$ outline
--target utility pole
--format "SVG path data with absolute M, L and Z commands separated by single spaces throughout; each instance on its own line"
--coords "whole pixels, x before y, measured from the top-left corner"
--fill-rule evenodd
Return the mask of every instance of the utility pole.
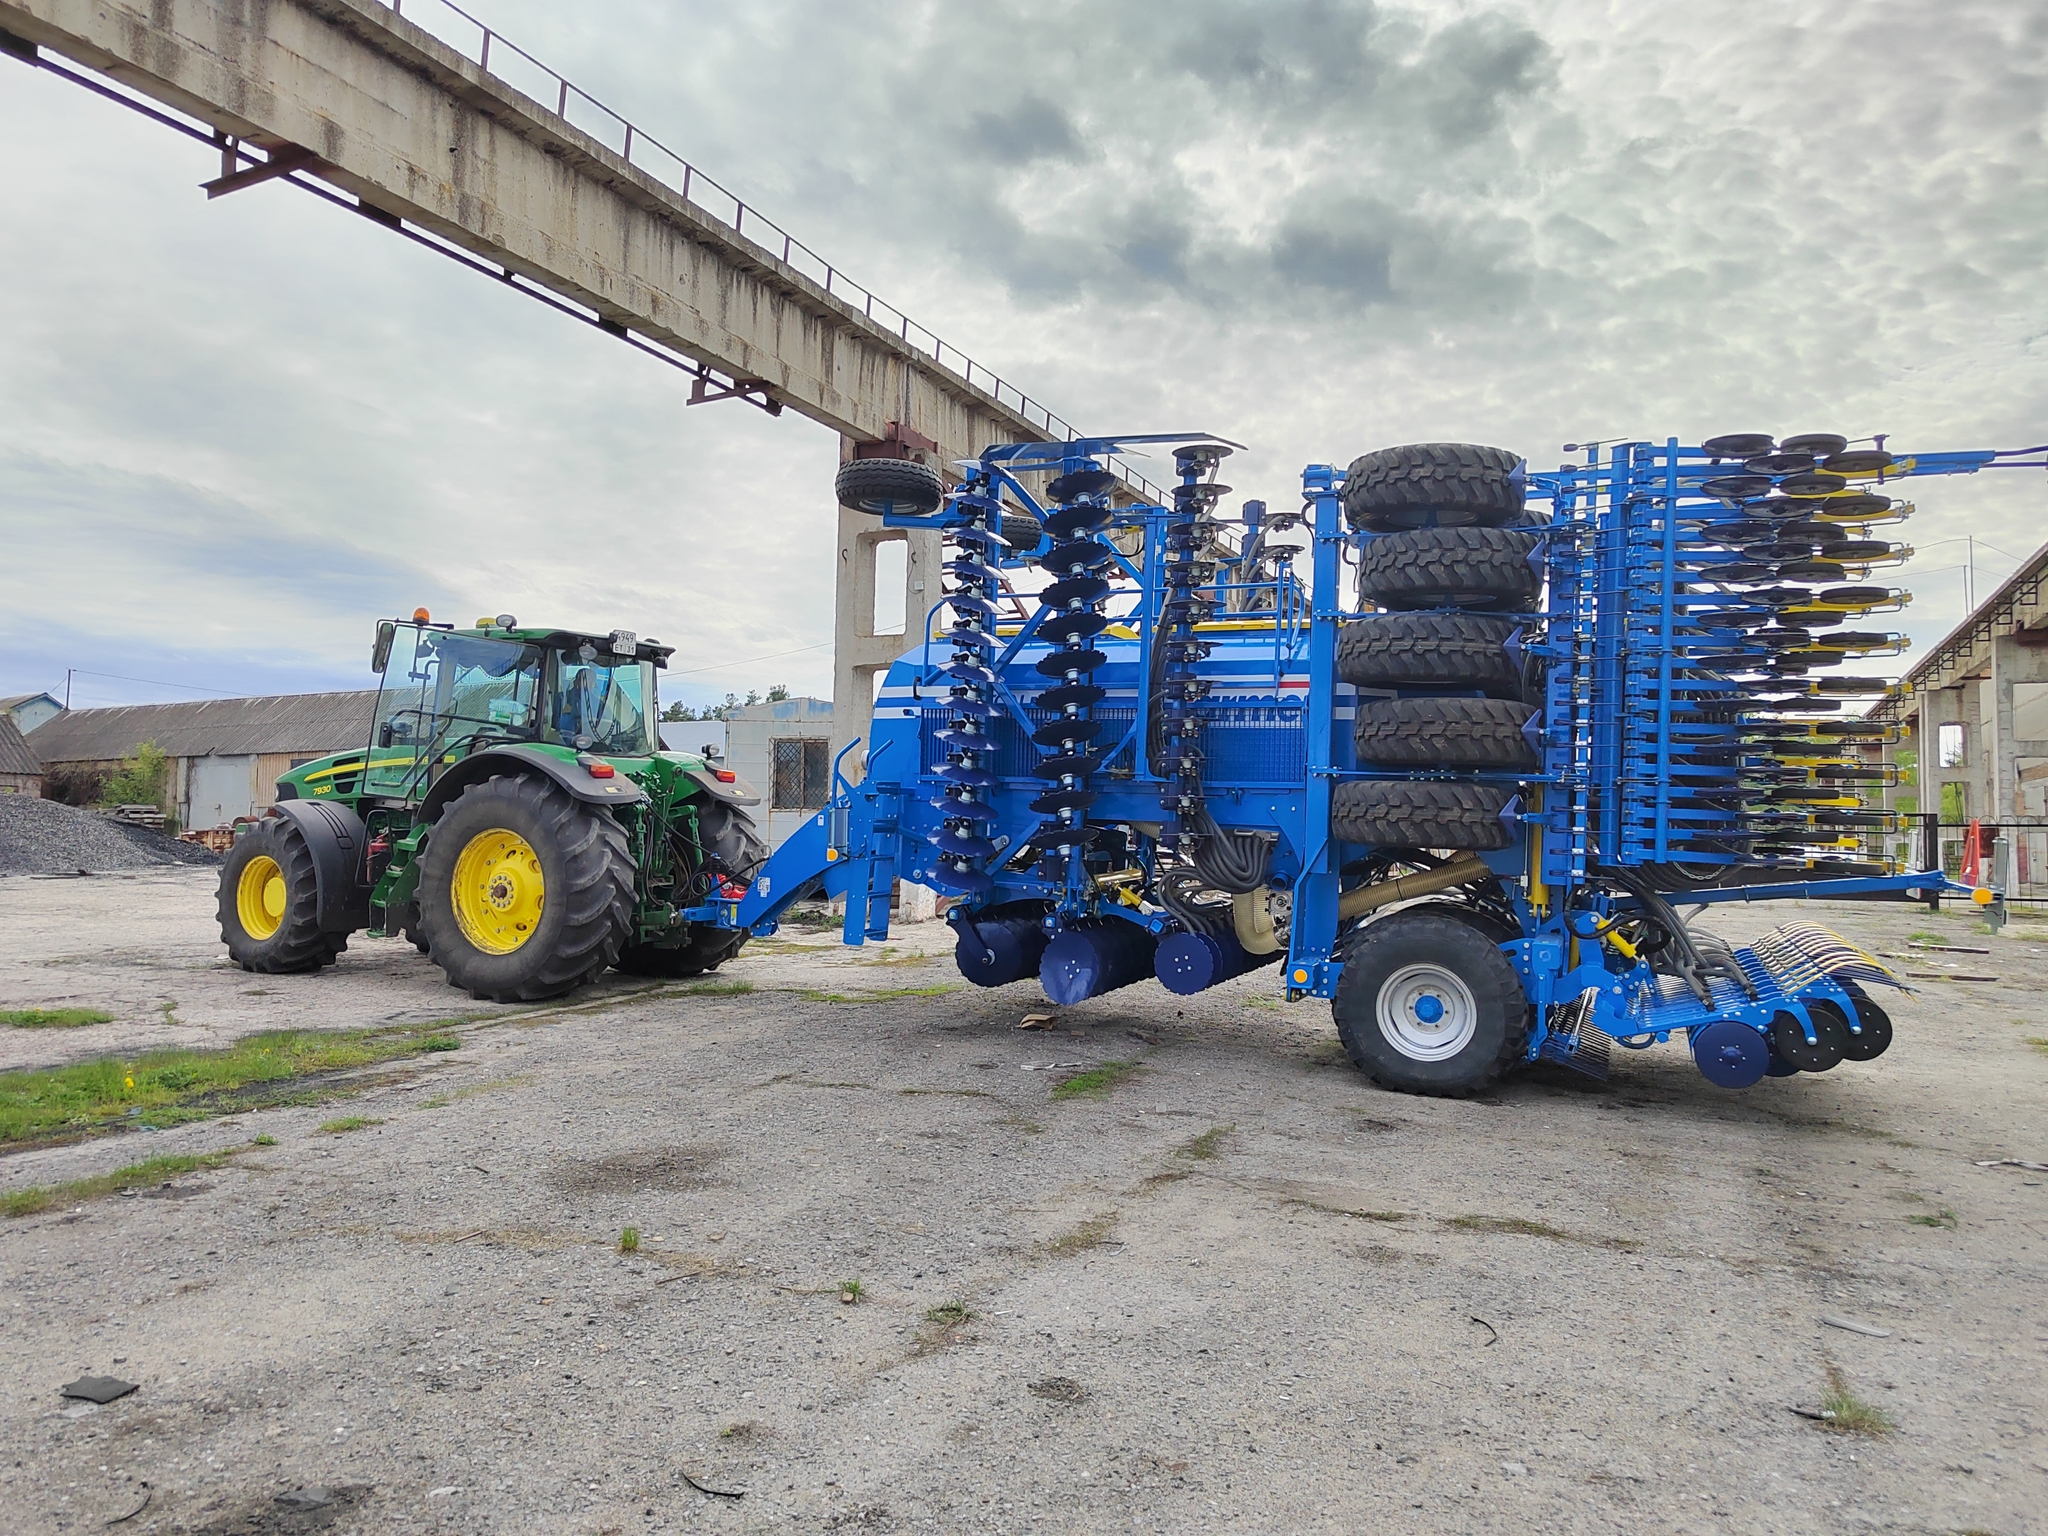
M 71 694 L 71 684 L 74 669 L 67 668 L 65 690 L 65 708 L 67 712 L 70 708 Z
M 1966 543 L 1965 587 L 1966 615 L 1974 614 L 1974 534 L 1965 535 Z

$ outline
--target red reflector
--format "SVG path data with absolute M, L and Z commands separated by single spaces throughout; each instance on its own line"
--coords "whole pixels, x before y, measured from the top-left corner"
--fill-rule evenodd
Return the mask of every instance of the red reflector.
M 605 762 L 598 762 L 590 765 L 587 770 L 591 777 L 601 779 L 609 779 L 615 777 L 616 771 L 613 765 Z
M 721 783 L 733 783 L 737 781 L 737 771 L 722 769 L 712 769 L 713 775 Z

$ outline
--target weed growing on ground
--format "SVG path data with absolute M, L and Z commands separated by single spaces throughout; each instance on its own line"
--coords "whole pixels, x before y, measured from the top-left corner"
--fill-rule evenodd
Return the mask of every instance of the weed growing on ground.
M 384 1124 L 384 1120 L 358 1115 L 337 1118 L 321 1124 L 317 1129 L 321 1132 L 332 1134 L 343 1134 Z
M 1583 1245 L 1633 1251 L 1642 1246 L 1636 1239 L 1605 1237 L 1571 1232 L 1539 1221 L 1516 1217 L 1497 1217 L 1468 1214 L 1447 1219 L 1444 1225 L 1457 1230 L 1498 1234 L 1530 1236 Z
M 84 1008 L 61 1008 L 49 1009 L 30 1008 L 26 1009 L 0 1010 L 0 1026 L 27 1029 L 52 1028 L 75 1028 L 111 1022 L 113 1016 L 100 1010 Z
M 1956 1212 L 1952 1208 L 1942 1207 L 1935 1213 L 1912 1214 L 1905 1218 L 1909 1223 L 1932 1228 L 1956 1228 L 1958 1224 Z
M 223 1151 L 199 1154 L 177 1154 L 154 1157 L 110 1172 L 50 1186 L 36 1186 L 9 1192 L 0 1202 L 0 1209 L 7 1218 L 22 1217 L 60 1206 L 98 1198 L 127 1189 L 157 1185 L 184 1174 L 218 1168 L 245 1148 L 232 1148 Z
M 838 1291 L 841 1302 L 849 1305 L 857 1303 L 866 1297 L 862 1281 L 858 1278 L 849 1278 L 839 1283 Z
M 1949 937 L 1943 934 L 1925 930 L 1913 931 L 1908 936 L 1909 941 L 1943 944 L 1947 943 Z
M 177 1003 L 174 999 L 166 998 L 158 1009 L 162 1023 L 168 1026 L 174 1026 L 180 1022 L 176 1016 Z
M 2048 1055 L 2048 1037 L 2028 1037 L 2026 1043 L 2031 1047 Z
M 276 1138 L 266 1133 L 260 1133 L 253 1138 L 252 1145 L 266 1147 L 275 1146 L 279 1143 Z
M 1091 1069 L 1068 1076 L 1054 1086 L 1050 1095 L 1056 1100 L 1083 1098 L 1101 1099 L 1107 1097 L 1111 1090 L 1141 1070 L 1140 1063 L 1134 1060 L 1112 1060 Z
M 900 1096 L 912 1097 L 931 1096 L 943 1096 L 977 1098 L 995 1098 L 994 1094 L 986 1090 L 949 1088 L 906 1088 L 898 1090 Z
M 1895 1426 L 1890 1416 L 1882 1410 L 1859 1399 L 1850 1388 L 1842 1371 L 1830 1364 L 1826 1371 L 1828 1388 L 1821 1402 L 1822 1426 L 1837 1432 L 1881 1436 L 1891 1433 Z
M 1071 1230 L 1052 1239 L 1043 1245 L 1041 1251 L 1045 1256 L 1056 1259 L 1072 1257 L 1100 1246 L 1108 1240 L 1117 1223 L 1119 1212 L 1113 1208 L 1089 1218 Z
M 1379 1210 L 1341 1207 L 1304 1198 L 1290 1198 L 1284 1204 L 1336 1215 L 1382 1223 L 1396 1223 L 1411 1219 L 1410 1213 L 1390 1210 Z
M 726 1425 L 720 1432 L 722 1437 L 743 1445 L 757 1444 L 770 1438 L 772 1432 L 768 1426 L 758 1421 L 741 1421 Z
M 1198 1161 L 1214 1160 L 1220 1155 L 1221 1142 L 1235 1129 L 1234 1124 L 1214 1126 L 1192 1139 L 1177 1149 L 1177 1154 Z
M 941 1303 L 928 1309 L 925 1316 L 928 1323 L 944 1328 L 956 1328 L 973 1319 L 977 1316 L 963 1300 L 954 1299 Z
M 618 1251 L 624 1254 L 638 1253 L 640 1247 L 641 1235 L 639 1229 L 633 1226 L 627 1226 L 622 1229 L 618 1242 Z
M 275 1031 L 249 1036 L 227 1047 L 170 1049 L 128 1058 L 108 1058 L 53 1069 L 0 1074 L 0 1145 L 51 1139 L 109 1129 L 121 1122 L 163 1127 L 292 1100 L 291 1081 L 420 1055 L 429 1039 L 446 1039 L 443 1020 L 428 1025 L 337 1031 Z M 329 1096 L 351 1090 L 329 1089 Z

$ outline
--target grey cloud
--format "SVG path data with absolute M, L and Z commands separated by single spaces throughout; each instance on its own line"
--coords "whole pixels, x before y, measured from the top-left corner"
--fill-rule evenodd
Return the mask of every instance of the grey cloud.
M 970 119 L 969 138 L 991 159 L 1003 165 L 1019 166 L 1046 159 L 1076 163 L 1085 157 L 1085 147 L 1076 128 L 1063 111 L 1039 95 L 1028 95 L 1002 112 L 978 112 Z

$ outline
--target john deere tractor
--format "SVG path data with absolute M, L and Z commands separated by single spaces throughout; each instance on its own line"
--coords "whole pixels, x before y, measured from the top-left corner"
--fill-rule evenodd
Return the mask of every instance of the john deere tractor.
M 738 951 L 746 935 L 691 918 L 725 893 L 738 893 L 767 852 L 749 811 L 760 797 L 716 761 L 659 749 L 655 676 L 673 650 L 624 630 L 603 634 L 521 627 L 507 614 L 463 630 L 431 623 L 423 609 L 411 619 L 379 622 L 371 665 L 382 681 L 367 747 L 304 763 L 278 780 L 276 810 L 239 836 L 222 869 L 218 916 L 230 957 L 247 971 L 312 972 L 335 962 L 353 932 L 406 937 L 474 998 L 531 1001 L 559 995 L 615 967 L 639 975 L 679 977 L 710 971 Z

